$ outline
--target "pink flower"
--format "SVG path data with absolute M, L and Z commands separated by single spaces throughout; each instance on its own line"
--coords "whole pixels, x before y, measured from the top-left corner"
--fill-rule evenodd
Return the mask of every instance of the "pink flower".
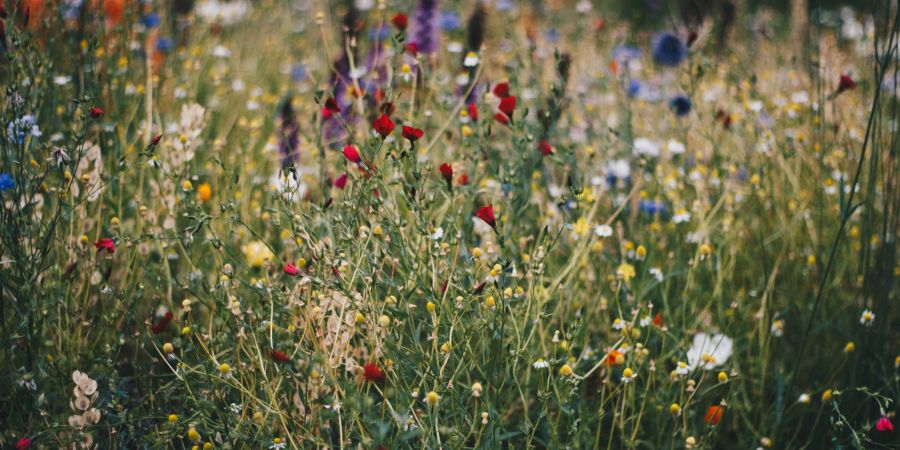
M 880 432 L 893 432 L 894 428 L 889 418 L 885 414 L 876 422 L 876 430 Z
M 25 437 L 17 441 L 14 447 L 15 450 L 25 450 L 29 448 L 33 440 L 34 439 L 29 437 Z

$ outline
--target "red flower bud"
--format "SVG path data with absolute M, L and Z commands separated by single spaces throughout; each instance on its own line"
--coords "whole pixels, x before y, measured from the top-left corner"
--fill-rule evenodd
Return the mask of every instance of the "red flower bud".
M 408 18 L 406 14 L 402 13 L 397 13 L 391 18 L 391 22 L 397 29 L 402 31 L 407 29 L 408 24 Z
M 153 137 L 150 142 L 150 146 L 154 147 L 158 145 L 162 138 L 162 135 L 158 135 L 154 137 Z
M 296 276 L 300 274 L 300 269 L 293 264 L 292 263 L 288 263 L 284 265 L 283 269 L 284 273 L 290 276 Z
M 348 174 L 344 173 L 334 180 L 333 184 L 336 188 L 340 189 L 344 189 L 347 183 L 348 179 Z
M 725 407 L 718 405 L 713 405 L 715 406 L 710 406 L 704 418 L 705 422 L 710 425 L 717 425 L 725 411 Z
M 473 122 L 477 122 L 478 118 L 478 114 L 477 105 L 473 102 L 474 103 L 469 103 L 467 108 L 468 110 L 468 114 L 470 118 Z
M 553 154 L 553 149 L 549 143 L 545 140 L 541 140 L 538 147 L 541 152 L 542 156 L 548 156 Z
M 840 77 L 838 86 L 837 93 L 841 93 L 850 90 L 855 89 L 856 85 L 855 81 L 848 75 L 842 74 Z
M 104 114 L 104 110 L 102 108 L 94 106 L 90 111 L 90 117 L 96 119 L 100 117 Z
M 361 160 L 359 153 L 355 146 L 351 144 L 347 144 L 343 149 L 343 153 L 346 159 L 352 163 L 359 164 Z
M 494 214 L 492 205 L 487 205 L 478 209 L 476 213 L 477 217 L 489 225 L 496 230 L 496 222 Z
M 337 103 L 335 99 L 332 97 L 325 101 L 321 112 L 323 120 L 327 120 L 334 115 L 340 113 L 340 108 Z
M 448 184 L 452 183 L 453 169 L 451 165 L 447 163 L 442 163 L 439 168 L 440 172 L 442 176 Z

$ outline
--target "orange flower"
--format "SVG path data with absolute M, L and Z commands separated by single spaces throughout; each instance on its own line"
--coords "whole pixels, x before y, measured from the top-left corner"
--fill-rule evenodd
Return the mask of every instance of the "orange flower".
M 103 0 L 103 6 L 106 18 L 110 24 L 115 25 L 119 23 L 123 16 L 125 8 L 125 0 Z
M 612 350 L 609 354 L 606 360 L 606 364 L 610 366 L 616 365 L 622 363 L 624 359 L 624 355 L 617 350 Z
M 204 202 L 208 202 L 211 198 L 212 192 L 211 186 L 207 183 L 201 183 L 197 188 L 197 195 L 200 200 Z
M 710 425 L 717 425 L 725 411 L 725 406 L 715 405 L 709 408 L 704 418 L 705 422 Z

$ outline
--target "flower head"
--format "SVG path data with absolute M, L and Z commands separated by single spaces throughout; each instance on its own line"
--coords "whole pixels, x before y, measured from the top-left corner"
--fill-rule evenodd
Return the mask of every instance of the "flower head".
M 855 89 L 856 85 L 855 81 L 853 80 L 851 76 L 846 74 L 841 74 L 839 80 L 839 85 L 838 83 L 837 93 L 841 93 L 850 90 Z
M 407 29 L 408 23 L 408 16 L 403 13 L 397 13 L 391 18 L 391 22 L 397 29 L 402 31 Z
M 717 425 L 725 411 L 725 407 L 720 405 L 714 405 L 710 406 L 707 412 L 704 417 L 705 422 L 710 425 Z
M 13 178 L 9 173 L 0 173 L 0 192 L 4 192 L 12 189 L 16 186 Z
M 859 320 L 860 324 L 866 326 L 870 326 L 874 323 L 875 315 L 871 310 L 866 309 L 862 313 Z
M 300 269 L 292 263 L 288 263 L 284 265 L 283 269 L 284 273 L 290 276 L 296 276 L 300 274 Z
M 653 38 L 652 45 L 652 53 L 654 61 L 658 64 L 672 67 L 680 65 L 688 56 L 688 52 L 687 48 L 680 38 L 673 34 L 669 33 L 660 33 Z
M 104 114 L 104 110 L 102 108 L 98 107 L 94 106 L 96 107 L 91 108 L 90 113 L 89 111 L 90 117 L 95 119 L 99 118 Z
M 424 135 L 423 130 L 416 128 L 408 126 L 402 126 L 402 136 L 406 139 L 410 141 L 411 143 L 416 141 Z
M 347 144 L 343 149 L 343 154 L 347 160 L 353 163 L 358 164 L 362 161 L 359 153 L 356 147 L 351 144 Z
M 679 95 L 672 98 L 669 103 L 670 107 L 675 113 L 678 116 L 686 116 L 691 110 L 691 102 L 689 98 L 683 95 Z
M 383 138 L 385 138 L 394 130 L 395 126 L 394 122 L 386 114 L 382 114 L 380 117 L 375 120 L 372 124 L 374 130 Z
M 694 336 L 692 345 L 687 353 L 688 365 L 691 369 L 699 367 L 707 370 L 711 370 L 724 364 L 730 357 L 733 351 L 733 340 L 727 336 L 720 334 L 711 335 L 704 333 L 699 333 Z
M 880 432 L 893 432 L 894 428 L 892 423 L 886 415 L 882 415 L 876 424 L 876 430 Z
M 487 205 L 477 209 L 476 216 L 483 221 L 496 230 L 496 221 L 492 205 Z
M 115 241 L 110 238 L 102 238 L 94 243 L 95 248 L 99 251 L 106 250 L 110 254 L 115 253 Z
M 377 383 L 381 382 L 384 378 L 384 373 L 375 362 L 368 362 L 363 367 L 363 376 L 366 381 L 373 383 Z

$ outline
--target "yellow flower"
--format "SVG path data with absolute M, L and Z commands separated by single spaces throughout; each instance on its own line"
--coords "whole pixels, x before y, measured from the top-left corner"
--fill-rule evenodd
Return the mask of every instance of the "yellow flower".
M 200 441 L 201 437 L 199 433 L 195 428 L 192 427 L 188 429 L 187 435 L 188 439 L 195 443 Z
M 636 274 L 635 268 L 630 264 L 624 262 L 620 264 L 616 270 L 616 276 L 621 279 L 628 283 Z
M 168 342 L 166 342 L 163 346 L 163 351 L 166 353 L 173 353 L 174 351 L 174 347 L 172 343 Z
M 559 371 L 559 375 L 564 377 L 568 377 L 572 375 L 573 371 L 572 367 L 567 364 L 565 364 L 560 367 Z
M 434 313 L 435 309 L 435 305 L 433 302 L 429 301 L 426 305 L 426 308 L 429 313 Z
M 219 365 L 219 370 L 221 374 L 226 375 L 230 372 L 231 369 L 229 364 L 225 363 L 223 363 Z
M 717 378 L 720 383 L 724 383 L 728 381 L 728 376 L 724 371 L 720 371 L 717 376 Z
M 168 422 L 170 423 L 174 423 L 178 420 L 178 416 L 175 414 L 170 414 L 168 417 Z
M 844 353 L 851 353 L 855 351 L 855 343 L 851 341 L 845 345 L 843 352 L 844 350 Z
M 669 408 L 670 413 L 678 415 L 681 411 L 680 405 L 677 403 L 672 403 Z
M 267 262 L 273 259 L 274 255 L 270 249 L 263 243 L 259 241 L 252 241 L 241 248 L 250 266 L 255 268 L 262 267 Z
M 431 391 L 426 394 L 425 401 L 431 406 L 432 406 L 436 405 L 440 398 L 440 397 L 435 391 Z
M 832 389 L 828 389 L 823 392 L 821 399 L 823 402 L 827 402 L 831 400 L 833 395 L 833 391 Z
M 189 180 L 185 180 L 182 184 L 182 189 L 186 192 L 193 190 L 193 186 L 191 181 Z

